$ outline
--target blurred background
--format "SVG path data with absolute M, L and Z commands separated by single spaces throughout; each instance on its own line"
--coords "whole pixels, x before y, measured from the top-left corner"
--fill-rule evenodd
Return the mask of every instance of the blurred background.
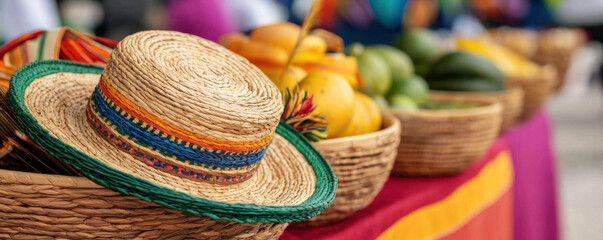
M 603 208 L 600 204 L 603 194 L 603 104 L 601 69 L 603 52 L 601 42 L 603 38 L 603 0 L 349 0 L 326 0 L 324 9 L 320 12 L 318 25 L 339 35 L 349 44 L 353 42 L 368 44 L 384 43 L 389 44 L 405 29 L 421 27 L 435 30 L 443 40 L 452 33 L 469 36 L 482 35 L 485 29 L 497 28 L 499 35 L 492 31 L 493 36 L 511 48 L 536 60 L 538 51 L 546 43 L 546 48 L 568 48 L 567 67 L 561 72 L 564 83 L 553 97 L 549 99 L 546 107 L 554 120 L 554 136 L 559 178 L 560 207 L 564 239 L 602 239 Z M 50 29 L 65 25 L 80 31 L 112 39 L 118 41 L 129 34 L 146 29 L 169 29 L 194 34 L 215 41 L 222 35 L 231 32 L 248 32 L 258 26 L 281 21 L 289 21 L 300 24 L 311 3 L 309 0 L 60 0 L 0 0 L 0 41 L 4 42 L 26 33 L 42 29 Z

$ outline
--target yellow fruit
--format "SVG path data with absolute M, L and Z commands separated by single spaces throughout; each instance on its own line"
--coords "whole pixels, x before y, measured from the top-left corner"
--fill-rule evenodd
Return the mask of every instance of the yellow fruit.
M 277 23 L 261 26 L 256 28 L 250 33 L 250 37 L 252 41 L 262 42 L 275 47 L 278 47 L 284 50 L 288 53 L 291 53 L 296 43 L 300 33 L 302 29 L 297 25 L 292 23 L 286 22 Z
M 472 39 L 466 38 L 457 38 L 457 44 L 459 49 L 475 53 L 480 55 L 492 61 L 506 76 L 535 78 L 538 74 L 539 66 L 535 63 L 516 53 L 502 46 L 484 39 L 476 38 Z
M 230 50 L 236 53 L 238 53 L 240 49 L 241 46 L 246 43 L 249 42 L 249 38 L 245 35 L 240 33 L 230 33 L 224 35 L 219 38 L 218 43 Z
M 312 114 L 321 116 L 325 118 L 327 123 L 328 138 L 335 138 L 343 136 L 346 129 L 351 120 L 352 115 L 354 111 L 355 98 L 353 89 L 345 79 L 336 73 L 331 71 L 319 70 L 308 74 L 299 84 L 299 88 L 306 90 L 309 94 L 313 94 L 316 107 Z
M 305 71 L 298 67 L 294 66 L 286 70 L 283 76 L 281 76 L 283 71 L 279 69 L 270 71 L 266 74 L 273 83 L 278 87 L 281 92 L 284 92 L 286 88 L 293 92 L 296 88 L 298 83 L 307 75 Z
M 370 97 L 360 92 L 355 92 L 355 97 L 356 95 L 357 102 L 364 106 L 366 114 L 370 121 L 370 125 L 368 127 L 368 133 L 377 131 L 381 129 L 382 121 L 382 117 L 380 109 L 376 102 Z
M 299 37 L 301 29 L 298 25 L 287 22 L 283 22 L 261 26 L 253 30 L 250 35 L 251 41 L 259 42 L 267 44 L 271 46 L 280 48 L 291 54 Z M 299 49 L 299 53 L 306 52 L 315 54 L 319 56 L 327 52 L 327 43 L 323 38 L 313 35 L 307 35 L 303 40 Z
M 346 130 L 343 134 L 343 136 L 350 136 L 366 134 L 380 130 L 382 121 L 381 113 L 377 104 L 368 96 L 357 91 L 354 93 L 355 97 L 355 103 L 354 112 L 351 120 Z
M 302 61 L 296 56 L 294 63 L 308 72 L 311 72 L 319 70 L 326 70 L 336 72 L 347 80 L 353 88 L 357 88 L 361 86 L 360 80 L 358 77 L 358 67 L 357 62 L 355 57 L 349 57 L 342 54 L 326 54 L 321 56 L 313 61 Z
M 244 57 L 264 71 L 267 69 L 284 68 L 287 62 L 289 54 L 282 49 L 261 42 L 249 41 L 241 44 L 238 49 L 239 50 L 234 52 Z
M 370 132 L 371 122 L 364 105 L 361 103 L 359 99 L 356 99 L 354 106 L 353 114 L 350 122 L 343 133 L 342 137 L 352 136 L 365 134 Z

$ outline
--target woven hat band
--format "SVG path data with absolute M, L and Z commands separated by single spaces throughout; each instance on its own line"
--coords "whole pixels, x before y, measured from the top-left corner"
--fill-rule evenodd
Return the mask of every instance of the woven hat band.
M 175 128 L 164 123 L 151 121 L 149 119 L 160 119 L 145 112 L 139 108 L 135 111 L 131 108 L 136 108 L 110 86 L 101 75 L 101 80 L 93 92 L 87 108 L 87 119 L 102 137 L 120 149 L 127 152 L 145 163 L 163 171 L 183 177 L 204 181 L 229 184 L 241 182 L 250 178 L 257 168 L 270 143 L 269 141 L 265 146 L 252 146 L 248 143 L 237 142 L 220 145 L 216 148 L 211 148 L 221 142 L 191 142 L 187 136 L 179 135 L 169 130 Z M 272 141 L 272 135 L 268 140 Z

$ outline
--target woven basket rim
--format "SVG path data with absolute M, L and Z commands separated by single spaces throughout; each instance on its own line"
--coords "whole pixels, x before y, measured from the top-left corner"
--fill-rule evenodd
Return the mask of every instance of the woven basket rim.
M 384 119 L 383 123 L 385 127 L 375 132 L 360 135 L 331 139 L 324 140 L 313 144 L 313 145 L 318 146 L 324 147 L 325 145 L 338 144 L 344 142 L 352 142 L 363 141 L 381 136 L 390 134 L 400 129 L 400 121 L 391 114 L 382 111 L 382 118 Z
M 105 189 L 101 186 L 84 177 L 74 176 L 59 175 L 53 174 L 37 173 L 5 169 L 0 169 L 0 183 L 32 184 L 36 184 L 52 182 L 54 186 L 63 187 L 81 187 L 92 188 Z
M 53 136 L 47 130 L 43 128 L 31 114 L 24 102 L 25 90 L 34 80 L 47 75 L 64 72 L 102 74 L 103 67 L 60 60 L 43 60 L 27 65 L 17 71 L 11 81 L 11 86 L 9 90 L 9 103 L 17 118 L 31 138 L 52 154 L 59 157 L 98 184 L 121 193 L 138 197 L 149 202 L 157 203 L 198 216 L 244 223 L 272 222 L 283 223 L 308 219 L 318 214 L 328 207 L 335 197 L 337 182 L 335 174 L 322 155 L 300 134 L 291 127 L 281 121 L 275 132 L 291 142 L 294 147 L 305 156 L 315 173 L 317 181 L 314 193 L 306 200 L 300 204 L 288 206 L 260 206 L 255 204 L 231 203 L 226 203 L 198 197 L 156 185 L 148 180 L 124 173 L 108 166 L 102 162 L 74 148 Z

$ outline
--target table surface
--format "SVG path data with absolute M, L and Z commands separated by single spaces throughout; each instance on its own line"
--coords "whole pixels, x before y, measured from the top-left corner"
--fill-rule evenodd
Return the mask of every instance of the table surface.
M 514 239 L 558 239 L 554 164 L 550 146 L 549 122 L 545 113 L 541 111 L 528 121 L 513 128 L 502 135 L 492 146 L 486 155 L 462 173 L 454 176 L 433 178 L 412 178 L 390 177 L 381 192 L 369 206 L 341 222 L 323 227 L 304 229 L 287 229 L 280 239 L 286 240 L 309 239 L 375 239 L 384 234 L 393 225 L 406 216 L 416 214 L 421 210 L 450 196 L 462 186 L 479 174 L 487 165 L 491 165 L 503 153 L 510 154 L 513 164 L 511 172 L 514 183 L 505 194 L 499 196 L 501 202 L 508 198 L 514 207 L 512 213 L 501 215 L 512 219 L 509 223 Z M 481 231 L 477 228 L 471 228 L 463 229 L 457 225 L 456 229 L 460 231 Z M 474 219 L 468 219 L 467 223 L 476 222 L 479 216 L 475 215 Z M 497 236 L 497 239 L 510 239 L 510 236 Z M 472 235 L 485 237 L 483 229 L 481 234 Z M 492 205 L 501 204 L 493 202 Z

